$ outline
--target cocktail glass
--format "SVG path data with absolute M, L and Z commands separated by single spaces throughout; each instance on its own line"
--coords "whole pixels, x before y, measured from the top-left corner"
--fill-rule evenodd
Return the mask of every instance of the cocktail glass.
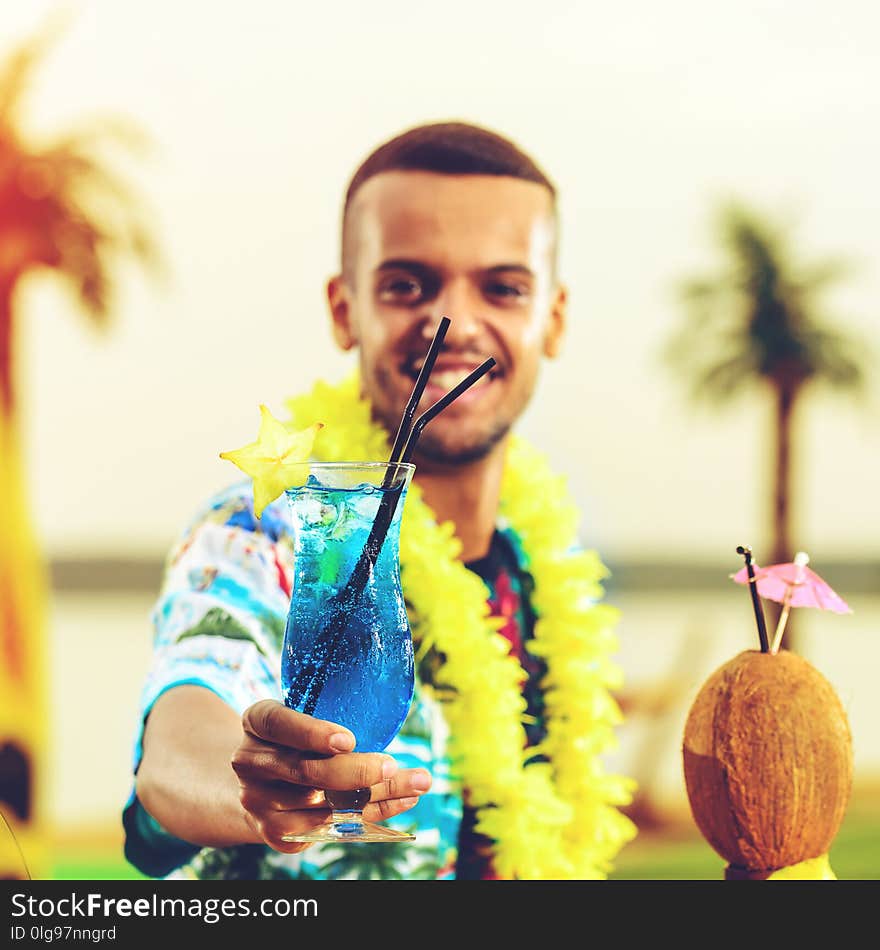
M 310 463 L 304 483 L 286 490 L 294 524 L 294 571 L 292 593 L 283 644 L 281 678 L 283 699 L 287 707 L 346 726 L 356 736 L 356 752 L 382 752 L 399 731 L 413 702 L 414 664 L 412 638 L 400 580 L 399 533 L 405 498 L 415 467 L 412 463 L 364 462 Z M 414 835 L 363 820 L 362 811 L 370 796 L 369 788 L 343 792 L 329 790 L 324 793 L 331 808 L 330 819 L 312 831 L 283 838 L 287 841 L 389 841 L 414 840 Z

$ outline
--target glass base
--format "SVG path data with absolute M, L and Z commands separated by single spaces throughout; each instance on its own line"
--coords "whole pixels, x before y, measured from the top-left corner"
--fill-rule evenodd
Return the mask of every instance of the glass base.
M 284 842 L 320 842 L 336 844 L 354 842 L 385 842 L 392 843 L 415 840 L 415 836 L 410 833 L 397 830 L 381 825 L 363 821 L 359 814 L 348 812 L 333 812 L 328 820 L 321 825 L 308 832 L 281 836 Z

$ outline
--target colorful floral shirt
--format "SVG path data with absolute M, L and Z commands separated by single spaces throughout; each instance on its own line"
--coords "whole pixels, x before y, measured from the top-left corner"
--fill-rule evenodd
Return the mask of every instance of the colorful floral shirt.
M 209 501 L 187 528 L 170 553 L 160 594 L 153 611 L 154 653 L 141 695 L 141 724 L 134 741 L 133 772 L 137 771 L 142 755 L 143 724 L 158 696 L 176 685 L 197 684 L 213 691 L 239 714 L 256 701 L 267 698 L 281 700 L 280 655 L 291 590 L 293 548 L 291 516 L 284 496 L 267 506 L 259 520 L 255 519 L 249 480 L 229 487 Z M 413 702 L 405 724 L 386 750 L 404 767 L 425 767 L 432 776 L 432 787 L 413 808 L 386 823 L 413 831 L 417 840 L 399 844 L 363 844 L 353 847 L 317 844 L 296 855 L 282 854 L 260 844 L 227 848 L 200 848 L 170 835 L 142 808 L 133 788 L 123 813 L 126 858 L 141 872 L 156 878 L 251 879 L 280 878 L 321 879 L 467 879 L 492 877 L 490 842 L 475 831 L 475 815 L 466 803 L 466 793 L 452 780 L 446 747 L 448 733 L 440 704 L 433 697 L 428 664 L 421 665 Z M 531 584 L 515 534 L 499 527 L 486 557 L 467 565 L 485 581 L 490 610 L 505 619 L 502 630 L 527 671 L 524 688 L 528 704 L 528 743 L 541 739 L 542 705 L 538 684 L 544 667 L 523 648 L 535 622 L 529 601 Z

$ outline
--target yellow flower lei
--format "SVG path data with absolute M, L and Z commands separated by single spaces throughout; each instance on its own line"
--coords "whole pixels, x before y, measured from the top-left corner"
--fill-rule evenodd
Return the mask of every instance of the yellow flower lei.
M 456 558 L 461 549 L 450 522 L 439 524 L 413 482 L 404 510 L 400 545 L 402 582 L 413 611 L 413 634 L 421 654 L 433 646 L 445 659 L 437 677 L 450 733 L 450 755 L 471 804 L 478 809 L 477 830 L 494 840 L 494 870 L 505 879 L 604 879 L 616 854 L 636 833 L 635 825 L 615 807 L 630 803 L 635 784 L 631 779 L 605 774 L 599 756 L 616 744 L 614 728 L 623 718 L 609 690 L 621 685 L 621 673 L 610 657 L 618 645 L 613 630 L 619 612 L 598 602 L 607 570 L 594 552 L 576 550 L 577 513 L 562 479 L 551 472 L 543 458 L 518 435 L 510 439 L 501 495 L 501 513 L 521 540 L 535 584 L 533 605 L 538 618 L 528 650 L 546 660 L 548 672 L 543 682 L 547 738 L 526 752 L 523 721 L 526 705 L 520 688 L 524 673 L 488 609 L 485 584 Z M 319 420 L 325 424 L 315 445 L 315 456 L 326 461 L 387 459 L 390 449 L 385 431 L 371 419 L 369 403 L 361 397 L 356 372 L 335 387 L 320 380 L 310 393 L 287 400 L 293 424 L 301 429 Z M 524 764 L 540 752 L 549 761 Z

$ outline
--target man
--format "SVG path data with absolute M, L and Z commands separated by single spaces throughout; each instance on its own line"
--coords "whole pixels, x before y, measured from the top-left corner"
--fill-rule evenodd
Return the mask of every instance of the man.
M 491 373 L 430 422 L 417 445 L 415 482 L 426 513 L 418 540 L 433 538 L 439 552 L 422 570 L 402 564 L 416 643 L 425 645 L 412 712 L 387 754 L 357 754 L 351 731 L 283 707 L 278 680 L 280 641 L 289 594 L 290 521 L 282 498 L 255 519 L 249 485 L 236 484 L 199 513 L 172 556 L 155 615 L 157 656 L 143 693 L 145 726 L 135 749 L 136 786 L 125 812 L 126 854 L 135 865 L 153 876 L 269 877 L 418 876 L 441 878 L 600 876 L 635 828 L 615 808 L 630 801 L 627 780 L 604 775 L 597 760 L 620 713 L 607 690 L 617 681 L 608 653 L 610 612 L 598 605 L 601 563 L 571 550 L 569 507 L 559 485 L 515 439 L 512 430 L 534 393 L 542 360 L 558 355 L 565 327 L 567 292 L 556 276 L 557 222 L 555 187 L 531 158 L 502 136 L 465 123 L 440 123 L 411 129 L 381 146 L 363 162 L 348 187 L 343 216 L 341 270 L 326 286 L 334 338 L 344 350 L 358 349 L 357 393 L 316 388 L 316 411 L 343 459 L 394 436 L 427 348 L 443 315 L 452 321 L 420 406 L 424 409 L 490 356 L 497 361 Z M 324 789 L 353 789 L 372 787 L 365 818 L 412 826 L 418 839 L 412 845 L 386 845 L 365 871 L 361 854 L 342 856 L 282 838 L 314 827 L 327 817 Z M 480 668 L 499 671 L 475 688 L 460 671 L 478 655 Z M 437 599 L 452 599 L 452 613 L 443 618 Z M 513 692 L 500 682 L 516 669 Z M 522 748 L 536 746 L 524 768 Z

